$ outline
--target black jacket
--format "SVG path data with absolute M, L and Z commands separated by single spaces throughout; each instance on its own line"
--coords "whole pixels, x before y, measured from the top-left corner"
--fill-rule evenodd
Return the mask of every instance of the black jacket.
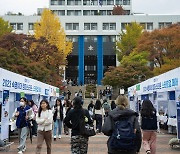
M 151 117 L 143 116 L 142 114 L 141 119 L 141 126 L 142 130 L 149 130 L 156 131 L 157 129 L 157 119 L 156 112 L 154 111 Z
M 108 116 L 105 120 L 105 122 L 102 128 L 102 131 L 105 135 L 110 136 L 107 143 L 108 148 L 108 152 L 114 154 L 122 154 L 120 153 L 134 154 L 140 150 L 141 146 L 141 140 L 142 140 L 140 127 L 138 121 L 138 114 L 132 110 L 128 109 L 121 110 L 119 107 L 116 107 L 114 110 L 110 111 Z M 117 119 L 117 118 L 122 116 L 128 116 L 126 117 L 134 116 L 134 126 L 136 130 L 136 142 L 135 140 L 136 145 L 136 149 L 135 149 L 132 151 L 124 152 L 126 151 L 116 150 L 116 151 L 112 149 L 111 148 L 109 144 L 109 141 L 111 137 L 113 131 L 114 125 L 114 120 L 112 119 Z
M 80 130 L 79 123 L 80 119 L 82 116 L 84 114 L 86 114 L 84 115 L 88 118 L 88 122 L 86 123 L 92 124 L 93 122 L 90 117 L 88 110 L 85 109 L 80 108 L 82 109 L 71 109 L 68 113 L 64 120 L 65 125 L 70 128 L 72 128 L 72 132 L 71 135 L 73 136 L 80 135 Z M 84 111 L 84 113 L 83 113 L 83 109 Z
M 55 122 L 57 118 L 57 114 L 58 110 L 57 111 L 57 106 L 54 106 L 55 111 L 53 117 L 54 122 Z M 59 109 L 60 115 L 60 120 L 63 121 L 63 107 L 60 107 L 60 111 Z

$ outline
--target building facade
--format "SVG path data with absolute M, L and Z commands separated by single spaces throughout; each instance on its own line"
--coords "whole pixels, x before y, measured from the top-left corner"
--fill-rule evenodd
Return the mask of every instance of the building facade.
M 136 14 L 132 14 L 132 0 L 49 0 L 49 8 L 54 14 L 58 15 L 61 23 L 65 30 L 68 39 L 70 39 L 73 43 L 73 50 L 71 54 L 67 57 L 68 63 L 65 73 L 65 78 L 73 80 L 79 84 L 83 84 L 94 83 L 100 85 L 104 74 L 107 70 L 109 66 L 117 66 L 116 54 L 115 49 L 115 42 L 117 37 L 121 31 L 125 29 L 125 25 L 135 22 L 139 23 L 143 26 L 145 30 L 151 31 L 155 29 L 159 29 L 170 25 L 176 23 L 180 23 L 180 15 L 158 15 Z M 43 9 L 38 9 L 38 16 L 3 16 L 4 20 L 9 21 L 11 25 L 16 33 L 33 34 L 34 27 L 34 23 L 40 20 L 40 15 Z M 112 15 L 112 12 L 114 5 L 121 5 L 125 11 L 125 15 Z

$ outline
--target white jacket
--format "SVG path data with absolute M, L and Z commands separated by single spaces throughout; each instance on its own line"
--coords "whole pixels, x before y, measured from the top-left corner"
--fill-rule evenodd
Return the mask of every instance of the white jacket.
M 36 117 L 36 121 L 38 125 L 38 130 L 43 131 L 47 131 L 52 130 L 53 116 L 52 111 L 50 110 L 43 111 L 43 109 L 41 113 L 39 118 L 38 113 L 37 113 Z

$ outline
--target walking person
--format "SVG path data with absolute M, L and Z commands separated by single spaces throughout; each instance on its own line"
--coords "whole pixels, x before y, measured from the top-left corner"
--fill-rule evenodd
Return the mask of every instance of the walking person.
M 93 123 L 90 117 L 88 110 L 83 109 L 81 100 L 82 101 L 80 97 L 75 97 L 73 101 L 73 106 L 74 108 L 70 110 L 64 120 L 64 123 L 70 128 L 72 128 L 71 137 L 71 150 L 72 154 L 87 154 L 88 148 L 88 137 L 82 136 L 80 133 L 80 120 L 83 115 L 85 119 L 85 122 L 91 124 Z
M 139 152 L 141 145 L 141 134 L 140 127 L 138 121 L 138 114 L 132 110 L 127 108 L 129 105 L 127 97 L 123 95 L 121 95 L 117 97 L 116 102 L 117 107 L 114 110 L 110 111 L 108 117 L 107 117 L 103 126 L 102 131 L 105 135 L 109 136 L 107 143 L 108 150 L 108 154 L 135 154 Z
M 16 121 L 16 125 L 18 129 L 19 145 L 17 149 L 18 149 L 18 154 L 23 154 L 24 151 L 25 153 L 26 147 L 26 141 L 29 130 L 30 124 L 29 119 L 30 121 L 33 117 L 33 112 L 30 112 L 31 108 L 28 105 L 27 99 L 24 97 L 23 96 L 20 100 L 20 107 L 16 108 L 15 113 L 14 111 L 13 117 L 17 119 Z
M 37 128 L 36 115 L 38 112 L 38 108 L 36 104 L 35 104 L 33 100 L 30 100 L 28 103 L 30 107 L 31 107 L 34 114 L 34 116 L 32 120 L 32 134 L 34 137 L 37 136 Z
M 146 154 L 155 154 L 156 152 L 156 143 L 157 133 L 156 135 L 157 129 L 157 121 L 156 110 L 153 106 L 153 105 L 150 100 L 144 100 L 142 104 L 141 113 L 141 127 L 143 135 L 143 145 L 146 152 Z
M 53 134 L 54 138 L 54 142 L 55 141 L 57 137 L 56 135 L 58 130 L 58 138 L 61 139 L 62 128 L 63 118 L 63 107 L 62 103 L 60 99 L 57 99 L 54 108 L 53 106 L 53 110 L 54 116 L 53 114 L 54 126 Z
M 97 133 L 101 133 L 102 127 L 102 121 L 104 114 L 104 113 L 103 109 L 101 105 L 101 101 L 98 99 L 97 98 L 94 108 L 95 117 L 96 125 L 96 131 Z
M 39 108 L 37 116 L 36 114 L 36 119 L 38 126 L 37 141 L 36 154 L 40 154 L 42 147 L 42 145 L 44 141 L 45 140 L 47 148 L 47 154 L 51 154 L 51 150 L 52 136 L 52 127 L 53 119 L 53 115 L 48 102 L 47 100 L 43 100 L 40 102 L 40 106 Z

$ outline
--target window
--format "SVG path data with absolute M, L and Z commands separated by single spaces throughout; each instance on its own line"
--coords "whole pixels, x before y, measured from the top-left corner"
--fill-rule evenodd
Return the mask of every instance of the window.
M 84 10 L 83 13 L 84 16 L 89 16 L 90 14 L 90 10 Z
M 159 23 L 159 29 L 160 29 L 164 28 L 164 23 Z
M 17 23 L 17 30 L 23 30 L 23 23 Z
M 65 28 L 67 30 L 79 30 L 79 23 L 66 23 Z
M 116 36 L 103 36 L 103 42 L 115 42 L 116 40 Z
M 81 10 L 67 10 L 67 15 L 72 16 L 81 16 Z
M 81 10 L 75 10 L 75 16 L 81 16 Z
M 147 23 L 147 30 L 153 30 L 153 23 Z
M 16 23 L 10 23 L 10 27 L 11 26 L 13 30 L 16 30 Z
M 107 5 L 114 5 L 114 0 L 108 0 L 107 3 Z
M 103 23 L 103 30 L 116 30 L 116 23 Z
M 128 23 L 121 23 L 121 30 L 125 30 L 126 29 L 126 25 L 130 24 Z
M 58 5 L 58 0 L 51 0 L 51 5 Z
M 122 0 L 116 0 L 116 5 L 122 5 Z
M 65 5 L 65 0 L 59 0 L 58 3 L 58 5 Z
M 144 30 L 145 28 L 146 30 L 146 24 L 144 23 L 140 23 L 140 24 Z
M 112 10 L 107 10 L 107 15 L 112 15 Z
M 85 42 L 97 42 L 97 36 L 85 36 L 84 39 Z
M 91 10 L 91 15 L 98 15 L 98 11 L 96 10 Z
M 97 23 L 84 23 L 84 30 L 97 30 Z
M 99 11 L 100 15 L 106 15 L 106 10 L 101 10 Z
M 101 0 L 101 2 L 102 4 L 100 5 L 107 5 L 107 1 L 105 0 Z
M 123 5 L 130 5 L 130 0 L 123 0 Z
M 91 5 L 91 4 L 90 0 L 83 0 L 83 5 Z
M 73 42 L 78 42 L 78 36 L 72 35 L 74 36 L 71 35 L 66 37 L 68 38 L 67 39 Z
M 34 30 L 34 23 L 29 23 L 28 26 L 29 31 L 30 30 Z
M 91 5 L 98 5 L 98 0 L 91 0 Z

